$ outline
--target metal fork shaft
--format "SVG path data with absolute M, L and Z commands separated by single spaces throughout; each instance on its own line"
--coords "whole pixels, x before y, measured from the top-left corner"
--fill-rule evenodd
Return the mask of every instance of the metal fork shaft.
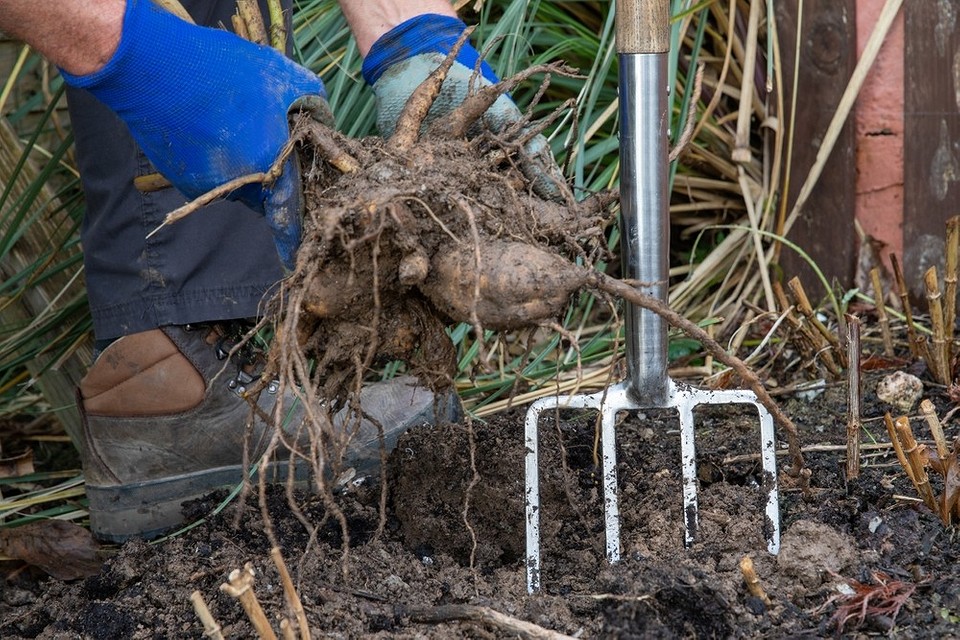
M 666 303 L 668 292 L 669 260 L 668 144 L 667 135 L 669 127 L 667 53 L 620 53 L 619 58 L 620 115 L 620 150 L 621 252 L 624 277 L 640 282 L 640 290 Z M 667 325 L 661 317 L 649 311 L 628 303 L 625 328 L 627 375 L 634 402 L 643 407 L 665 407 L 668 395 L 667 359 Z

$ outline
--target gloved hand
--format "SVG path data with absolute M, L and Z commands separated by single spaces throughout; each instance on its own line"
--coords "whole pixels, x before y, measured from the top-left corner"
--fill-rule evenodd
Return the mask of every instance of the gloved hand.
M 194 198 L 237 177 L 268 170 L 289 138 L 288 110 L 296 103 L 306 103 L 312 111 L 328 110 L 323 82 L 312 73 L 272 49 L 249 42 L 225 31 L 192 25 L 155 6 L 150 0 L 128 0 L 120 43 L 114 55 L 101 70 L 81 77 L 61 71 L 66 83 L 89 91 L 123 120 L 148 158 L 171 183 L 188 197 Z M 292 268 L 301 233 L 300 190 L 296 161 L 290 159 L 281 177 L 268 187 L 257 184 L 247 185 L 228 196 L 264 213 L 273 232 L 280 258 L 287 268 Z
M 366 82 L 372 86 L 376 95 L 378 129 L 385 138 L 393 133 L 399 116 L 409 97 L 428 75 L 443 62 L 466 28 L 466 24 L 456 18 L 437 14 L 424 14 L 408 20 L 381 36 L 373 45 L 363 63 L 362 72 Z M 479 65 L 480 77 L 475 77 L 479 53 L 469 43 L 465 43 L 447 75 L 440 92 L 425 120 L 426 124 L 449 113 L 462 103 L 470 91 L 497 83 L 499 78 L 485 61 Z M 525 156 L 519 164 L 540 197 L 564 202 L 565 182 L 545 138 L 537 134 L 525 147 Z M 522 119 L 522 114 L 509 96 L 503 95 L 494 103 L 483 117 L 483 123 L 495 133 Z

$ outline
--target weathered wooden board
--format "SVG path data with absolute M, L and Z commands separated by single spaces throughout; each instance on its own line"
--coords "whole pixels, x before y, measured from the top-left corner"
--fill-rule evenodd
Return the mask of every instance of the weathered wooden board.
M 822 138 L 831 120 L 856 63 L 856 0 L 806 0 L 803 5 L 803 17 L 799 35 L 800 41 L 799 60 L 795 60 L 799 2 L 775 2 L 781 53 L 783 57 L 786 113 L 782 123 L 785 127 L 792 117 L 791 109 L 793 69 L 798 69 L 797 114 L 788 202 L 790 209 L 819 150 Z M 811 256 L 828 278 L 848 287 L 853 281 L 856 259 L 855 203 L 856 175 L 855 128 L 851 118 L 844 127 L 816 188 L 788 236 Z M 798 275 L 812 297 L 822 295 L 823 289 L 807 262 L 785 247 L 780 262 L 786 279 Z
M 960 213 L 960 70 L 960 38 L 957 31 L 960 26 L 960 0 L 910 0 L 904 4 L 905 15 L 904 212 L 904 272 L 912 290 L 919 289 L 923 272 L 930 266 L 942 263 L 946 219 Z

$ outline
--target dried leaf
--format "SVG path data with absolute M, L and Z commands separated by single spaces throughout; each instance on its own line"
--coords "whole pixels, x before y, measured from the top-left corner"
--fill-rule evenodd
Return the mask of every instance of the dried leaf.
M 911 363 L 901 358 L 891 357 L 887 357 L 880 355 L 872 354 L 861 361 L 861 371 L 871 371 L 893 369 L 902 369 Z
M 13 528 L 0 529 L 0 552 L 9 557 L 21 560 L 42 570 L 53 577 L 62 580 L 72 580 L 98 574 L 102 563 L 98 545 L 90 531 L 78 525 L 62 520 L 44 520 Z
M 942 515 L 947 518 L 960 498 L 960 463 L 958 463 L 958 453 L 956 449 L 942 462 L 946 469 L 944 483 L 944 488 L 942 498 Z
M 34 473 L 33 458 L 33 453 L 31 449 L 27 449 L 24 453 L 13 457 L 0 459 L 0 478 L 15 478 L 20 477 Z

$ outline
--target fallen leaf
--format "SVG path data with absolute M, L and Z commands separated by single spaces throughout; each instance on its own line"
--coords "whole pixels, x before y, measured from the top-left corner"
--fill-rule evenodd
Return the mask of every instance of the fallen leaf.
M 51 519 L 31 523 L 18 527 L 0 529 L 0 552 L 9 557 L 23 561 L 41 569 L 51 576 L 60 580 L 71 580 L 96 575 L 100 570 L 102 563 L 99 546 L 88 529 L 67 521 Z
M 24 453 L 13 457 L 0 459 L 0 478 L 16 478 L 34 473 L 33 458 L 33 453 L 31 449 L 27 449 Z

